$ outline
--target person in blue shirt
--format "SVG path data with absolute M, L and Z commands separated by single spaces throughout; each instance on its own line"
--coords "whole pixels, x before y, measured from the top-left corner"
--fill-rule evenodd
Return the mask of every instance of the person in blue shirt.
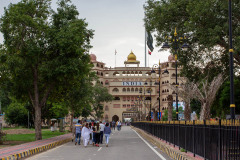
M 111 128 L 109 127 L 109 123 L 106 123 L 106 126 L 104 128 L 104 132 L 106 143 L 106 147 L 108 147 L 109 139 L 111 132 Z
M 78 122 L 75 126 L 75 146 L 77 144 L 77 140 L 79 145 L 80 145 L 81 134 L 82 126 L 82 125 L 80 120 L 78 120 Z

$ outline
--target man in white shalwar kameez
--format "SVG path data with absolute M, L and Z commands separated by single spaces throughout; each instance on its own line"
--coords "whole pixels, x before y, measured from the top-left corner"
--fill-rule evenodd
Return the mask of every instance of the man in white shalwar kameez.
M 89 128 L 88 123 L 86 123 L 82 130 L 82 134 L 84 146 L 86 147 L 89 141 L 90 137 L 91 129 Z

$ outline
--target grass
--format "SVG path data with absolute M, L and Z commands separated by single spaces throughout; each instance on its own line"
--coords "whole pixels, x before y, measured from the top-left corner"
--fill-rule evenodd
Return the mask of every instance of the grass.
M 33 134 L 7 134 L 6 139 L 8 141 L 21 141 L 28 142 L 35 141 L 35 133 Z M 68 133 L 66 132 L 60 132 L 58 131 L 52 132 L 49 130 L 43 130 L 42 133 L 42 139 L 46 139 L 57 136 L 62 135 Z
M 9 127 L 5 127 L 4 126 L 3 131 L 5 130 L 18 129 L 28 129 L 25 127 L 20 126 L 18 127 L 11 127 L 7 128 Z M 30 130 L 34 130 L 34 128 L 30 128 Z

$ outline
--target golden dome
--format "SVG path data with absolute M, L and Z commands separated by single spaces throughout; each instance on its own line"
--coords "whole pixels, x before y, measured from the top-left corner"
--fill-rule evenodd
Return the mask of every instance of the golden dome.
M 129 59 L 126 61 L 131 62 L 136 62 L 136 58 L 135 54 L 131 51 L 132 52 L 128 55 L 127 59 Z

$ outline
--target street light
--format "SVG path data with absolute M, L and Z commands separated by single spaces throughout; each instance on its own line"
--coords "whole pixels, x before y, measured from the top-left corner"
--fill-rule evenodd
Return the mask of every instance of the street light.
M 235 110 L 234 93 L 234 85 L 233 68 L 233 53 L 234 49 L 233 51 L 232 38 L 232 4 L 231 0 L 229 0 L 229 46 L 230 62 L 229 60 L 230 66 L 230 112 L 232 121 L 234 118 L 235 120 Z
M 186 36 L 184 36 L 182 37 L 177 35 L 176 28 L 175 29 L 174 37 L 172 38 L 167 38 L 168 40 L 172 40 L 172 45 L 174 46 L 172 46 L 175 52 L 174 51 L 175 57 L 175 64 L 176 80 L 176 117 L 177 115 L 176 119 L 179 120 L 178 111 L 178 88 L 177 73 L 177 51 L 181 49 L 184 51 L 186 51 L 189 47 L 187 43 L 184 43 L 181 47 L 180 49 L 179 44 L 179 42 L 183 42 L 181 41 L 186 40 Z M 163 50 L 164 48 L 165 50 L 170 48 L 169 44 L 167 43 L 169 42 L 165 42 L 163 46 L 162 45 Z
M 152 82 L 151 78 L 149 82 L 150 84 L 150 90 L 149 90 L 146 92 L 150 93 L 150 109 L 149 114 L 150 120 L 148 121 L 151 121 L 151 107 L 152 105 L 151 100 L 151 96 L 152 86 Z M 147 81 L 146 83 L 145 81 L 145 85 L 148 85 Z
M 159 116 L 158 120 L 160 121 L 160 84 L 161 76 L 160 78 L 161 72 L 160 60 L 159 59 L 159 64 L 154 64 L 152 68 L 151 74 L 156 73 L 154 69 L 154 68 L 158 68 L 159 77 L 158 78 L 158 83 L 155 82 L 155 86 L 156 85 L 158 84 L 159 94 L 158 98 L 159 104 Z M 163 73 L 168 73 L 168 72 L 167 68 Z

